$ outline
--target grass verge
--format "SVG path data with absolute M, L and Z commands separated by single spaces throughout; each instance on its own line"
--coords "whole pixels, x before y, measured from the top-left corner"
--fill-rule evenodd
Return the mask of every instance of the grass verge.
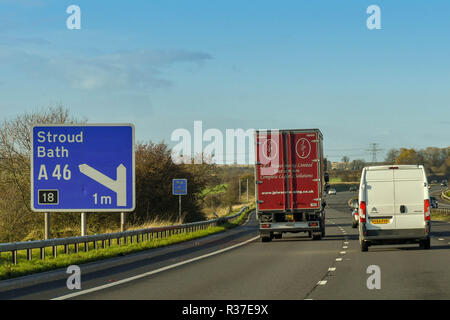
M 431 219 L 434 220 L 450 222 L 450 216 L 449 214 L 445 214 L 434 212 L 432 212 L 431 215 Z
M 52 257 L 52 248 L 46 248 L 46 258 L 42 260 L 38 258 L 40 253 L 39 249 L 33 250 L 32 255 L 33 259 L 30 261 L 26 261 L 26 251 L 19 251 L 17 255 L 18 257 L 18 264 L 14 265 L 11 262 L 11 253 L 2 253 L 0 256 L 0 280 L 3 280 L 17 277 L 66 267 L 70 265 L 76 265 L 89 262 L 101 260 L 159 247 L 175 244 L 203 237 L 233 228 L 241 224 L 247 219 L 248 215 L 253 209 L 252 207 L 245 211 L 235 220 L 231 222 L 225 222 L 217 226 L 194 232 L 178 234 L 165 238 L 153 239 L 148 241 L 131 244 L 129 240 L 127 245 L 118 245 L 115 239 L 109 247 L 94 250 L 94 243 L 89 243 L 87 252 L 81 251 L 85 249 L 80 244 L 80 252 L 75 253 L 72 245 L 69 254 L 65 254 L 63 246 L 58 248 L 58 254 L 56 258 Z

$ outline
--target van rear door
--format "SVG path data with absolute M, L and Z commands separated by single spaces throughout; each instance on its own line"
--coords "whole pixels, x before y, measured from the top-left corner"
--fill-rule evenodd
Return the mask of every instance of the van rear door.
M 396 228 L 396 224 L 394 212 L 394 205 L 395 201 L 394 196 L 394 185 L 393 170 L 377 169 L 373 170 L 366 170 L 365 174 L 366 206 L 366 214 L 367 218 L 366 223 L 366 228 L 369 230 L 387 230 Z
M 426 189 L 426 182 L 424 179 L 425 176 L 422 168 L 401 168 L 392 170 L 394 175 L 395 204 L 394 213 L 396 215 L 397 227 L 399 229 L 419 229 L 425 227 L 424 214 L 424 189 Z

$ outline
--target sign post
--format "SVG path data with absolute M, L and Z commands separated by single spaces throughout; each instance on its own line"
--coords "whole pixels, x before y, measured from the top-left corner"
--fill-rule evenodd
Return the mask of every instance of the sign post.
M 32 127 L 31 190 L 31 209 L 36 212 L 81 212 L 81 224 L 82 234 L 86 234 L 86 212 L 126 212 L 133 211 L 135 207 L 135 175 L 134 128 L 133 124 L 71 124 L 67 125 L 39 124 Z
M 173 179 L 172 182 L 172 194 L 174 195 L 178 195 L 179 197 L 179 216 L 180 224 L 182 219 L 181 214 L 182 211 L 181 206 L 181 196 L 183 195 L 187 195 L 187 179 Z
M 87 217 L 85 212 L 82 212 L 81 215 L 81 236 L 86 236 L 87 234 Z
M 50 238 L 50 213 L 46 212 L 43 214 L 45 215 L 44 218 L 44 239 L 47 240 Z

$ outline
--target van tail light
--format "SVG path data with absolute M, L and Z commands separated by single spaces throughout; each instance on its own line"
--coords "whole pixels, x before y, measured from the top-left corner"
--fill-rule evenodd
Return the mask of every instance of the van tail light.
M 430 203 L 429 199 L 425 199 L 424 202 L 424 215 L 425 221 L 430 221 Z
M 365 201 L 361 201 L 360 204 L 360 221 L 361 223 L 365 223 L 366 221 L 366 206 Z

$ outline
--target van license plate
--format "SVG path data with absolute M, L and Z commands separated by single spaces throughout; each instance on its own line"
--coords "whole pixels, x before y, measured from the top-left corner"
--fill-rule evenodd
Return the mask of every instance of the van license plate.
M 372 219 L 371 222 L 373 224 L 386 224 L 390 223 L 390 220 L 388 219 Z

